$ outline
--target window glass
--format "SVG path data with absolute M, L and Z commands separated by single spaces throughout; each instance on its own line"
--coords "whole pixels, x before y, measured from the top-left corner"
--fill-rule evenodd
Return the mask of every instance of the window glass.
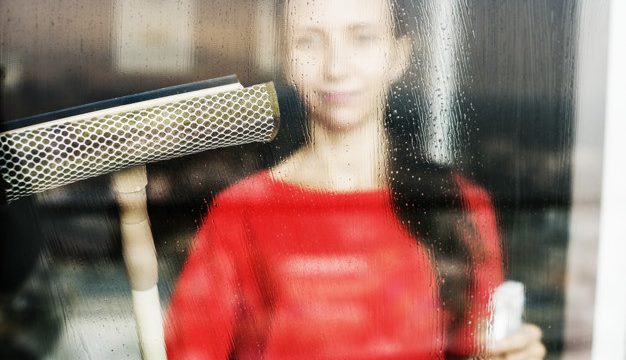
M 147 164 L 147 211 L 158 264 L 158 296 L 165 320 L 138 327 L 137 300 L 148 288 L 129 283 L 119 205 L 110 172 L 2 204 L 0 358 L 140 358 L 140 334 L 163 326 L 169 357 L 189 357 L 192 351 L 232 357 L 282 357 L 361 358 L 380 356 L 466 356 L 512 351 L 505 343 L 507 322 L 531 324 L 508 332 L 522 334 L 529 352 L 547 350 L 547 358 L 560 358 L 573 322 L 566 322 L 567 262 L 572 243 L 571 216 L 580 7 L 580 2 L 387 0 L 245 1 L 63 1 L 0 2 L 1 115 L 4 128 L 16 119 L 141 92 L 234 74 L 244 87 L 273 80 L 281 113 L 277 137 L 271 142 L 225 147 Z M 578 337 L 573 351 L 588 352 L 591 339 Z M 509 295 L 493 301 L 498 286 L 507 279 Z M 3 136 L 2 155 L 19 150 Z M 591 265 L 584 275 L 593 278 L 596 270 Z M 591 303 L 580 312 L 593 312 Z M 5 184 L 9 170 L 1 169 Z M 589 318 L 580 326 L 591 329 Z

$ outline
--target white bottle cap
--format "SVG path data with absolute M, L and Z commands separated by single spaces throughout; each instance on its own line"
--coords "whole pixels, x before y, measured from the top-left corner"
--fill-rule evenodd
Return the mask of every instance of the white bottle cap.
M 489 333 L 489 338 L 493 341 L 501 340 L 509 336 L 521 327 L 525 300 L 523 283 L 515 281 L 506 281 L 499 285 L 491 296 L 490 308 L 492 309 Z

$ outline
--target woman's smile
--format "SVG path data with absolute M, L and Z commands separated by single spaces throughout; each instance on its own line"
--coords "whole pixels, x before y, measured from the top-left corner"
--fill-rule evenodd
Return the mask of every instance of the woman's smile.
M 323 91 L 319 92 L 322 98 L 327 105 L 341 105 L 350 103 L 354 101 L 357 97 L 359 91 L 342 91 L 332 90 L 330 91 Z

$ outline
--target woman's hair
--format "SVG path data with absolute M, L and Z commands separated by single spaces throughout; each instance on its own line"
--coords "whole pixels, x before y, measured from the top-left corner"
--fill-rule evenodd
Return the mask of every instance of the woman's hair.
M 428 110 L 420 77 L 415 66 L 411 66 L 403 78 L 393 85 L 387 97 L 387 107 L 384 122 L 388 143 L 388 183 L 391 191 L 394 210 L 401 222 L 415 239 L 426 246 L 437 270 L 441 304 L 450 320 L 448 331 L 449 338 L 455 334 L 464 317 L 469 289 L 471 285 L 472 261 L 462 234 L 474 234 L 474 230 L 467 220 L 454 170 L 430 162 L 426 155 L 426 146 L 424 117 Z M 278 137 L 267 154 L 270 165 L 278 162 L 308 141 L 305 109 L 295 91 L 285 82 L 278 88 L 281 111 L 288 120 L 282 122 Z M 420 36 L 420 28 L 428 29 L 426 11 L 419 1 L 397 0 L 388 0 L 392 12 L 395 37 L 409 36 L 413 39 Z M 278 1 L 279 17 L 284 9 L 283 1 Z M 412 55 L 412 64 L 417 63 L 416 56 Z

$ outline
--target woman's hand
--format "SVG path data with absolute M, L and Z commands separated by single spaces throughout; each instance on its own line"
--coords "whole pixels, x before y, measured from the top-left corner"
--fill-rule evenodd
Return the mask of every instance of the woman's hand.
M 535 325 L 529 324 L 523 324 L 518 331 L 503 340 L 497 341 L 487 349 L 487 354 L 486 359 L 493 360 L 539 360 L 544 359 L 546 352 L 545 347 L 541 341 L 542 335 L 541 329 Z

